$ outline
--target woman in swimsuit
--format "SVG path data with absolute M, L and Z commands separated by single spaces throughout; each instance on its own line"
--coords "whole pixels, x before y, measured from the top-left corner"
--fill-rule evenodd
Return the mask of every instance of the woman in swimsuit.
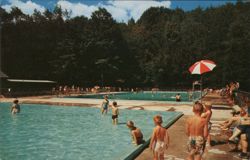
M 168 134 L 167 129 L 161 126 L 162 122 L 162 117 L 160 115 L 156 115 L 153 119 L 156 126 L 153 131 L 153 132 L 150 143 L 150 149 L 153 150 L 154 158 L 154 160 L 164 160 L 164 153 L 168 147 L 169 143 L 169 138 Z

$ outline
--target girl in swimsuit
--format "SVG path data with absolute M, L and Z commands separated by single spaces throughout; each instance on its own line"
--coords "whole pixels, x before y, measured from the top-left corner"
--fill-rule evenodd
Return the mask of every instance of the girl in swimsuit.
M 167 129 L 166 129 L 161 126 L 162 122 L 162 117 L 160 115 L 156 115 L 153 119 L 156 126 L 153 131 L 153 132 L 150 143 L 150 149 L 153 150 L 154 158 L 154 160 L 164 160 L 164 153 L 168 147 L 169 143 L 169 138 L 168 134 Z
M 106 115 L 108 110 L 109 104 L 108 96 L 106 94 L 104 97 L 104 101 L 103 101 L 101 109 L 101 113 L 104 114 L 105 113 Z

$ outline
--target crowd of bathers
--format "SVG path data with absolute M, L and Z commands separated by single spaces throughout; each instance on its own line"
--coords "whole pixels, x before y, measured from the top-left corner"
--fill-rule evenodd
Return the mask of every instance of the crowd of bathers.
M 210 122 L 212 115 L 212 104 L 208 102 L 202 103 L 198 101 L 193 104 L 193 111 L 194 115 L 186 120 L 186 134 L 188 137 L 187 147 L 188 151 L 188 160 L 201 160 L 203 154 L 206 147 L 211 147 L 211 139 L 210 132 L 212 123 Z M 239 152 L 239 158 L 249 158 L 248 152 L 250 149 L 250 120 L 249 115 L 248 106 L 250 106 L 250 101 L 246 98 L 242 105 L 234 105 L 232 108 L 232 117 L 220 124 L 220 127 L 223 133 L 225 133 L 228 137 L 228 143 L 234 143 L 235 147 L 232 151 Z M 150 143 L 149 148 L 153 151 L 153 155 L 155 160 L 164 160 L 164 153 L 167 149 L 169 145 L 169 136 L 166 128 L 162 127 L 162 118 L 160 115 L 156 115 L 153 119 L 155 126 L 152 134 Z M 107 114 L 109 108 L 111 108 L 112 112 L 111 120 L 114 125 L 118 124 L 119 111 L 117 102 L 113 101 L 112 105 L 109 105 L 109 100 L 106 94 L 103 101 L 101 105 L 101 112 L 103 115 Z M 143 134 L 139 128 L 135 126 L 135 124 L 132 120 L 128 120 L 126 124 L 130 131 L 132 139 L 132 143 L 138 145 L 144 143 Z M 229 98 L 234 102 L 235 95 L 233 95 L 235 91 L 239 89 L 239 84 L 235 82 L 226 87 L 225 90 L 220 90 L 220 94 Z M 11 113 L 14 114 L 19 113 L 21 110 L 17 99 L 15 99 L 11 108 Z M 180 99 L 177 94 L 176 99 Z
M 162 127 L 162 116 L 158 115 L 155 115 L 153 119 L 155 126 L 156 126 L 153 131 L 150 143 L 150 149 L 154 151 L 153 152 L 155 159 L 164 159 L 164 153 L 167 148 L 168 148 L 169 144 L 169 138 L 168 133 L 166 128 Z M 107 114 L 109 108 L 111 108 L 112 112 L 112 116 L 111 116 L 113 125 L 117 125 L 118 123 L 119 110 L 118 107 L 117 103 L 115 100 L 112 104 L 111 107 L 109 107 L 109 102 L 107 94 L 106 96 L 105 94 L 104 99 L 101 105 L 101 113 L 102 115 Z M 139 128 L 135 126 L 134 122 L 132 120 L 128 120 L 126 124 L 127 126 L 130 130 L 132 141 L 136 146 L 145 142 L 143 138 L 143 134 Z
M 188 119 L 186 123 L 186 135 L 189 137 L 187 147 L 189 152 L 188 157 L 189 160 L 197 159 L 201 159 L 203 153 L 206 146 L 211 146 L 211 140 L 209 132 L 211 128 L 211 124 L 210 120 L 212 115 L 212 103 L 205 103 L 203 104 L 199 102 L 195 102 L 193 107 L 193 111 L 195 115 Z M 164 153 L 167 149 L 169 145 L 169 136 L 166 128 L 162 127 L 162 118 L 160 115 L 156 115 L 153 119 L 155 126 L 156 126 L 153 131 L 149 147 L 153 152 L 154 160 L 164 160 Z M 131 131 L 132 142 L 137 145 L 144 142 L 143 138 L 143 134 L 139 128 L 134 126 L 136 125 L 131 120 L 127 122 L 127 126 Z M 118 118 L 119 112 L 117 106 L 117 102 L 113 102 L 111 107 L 112 111 L 112 121 L 115 126 L 118 122 Z M 106 114 L 108 110 L 109 106 L 109 102 L 107 94 L 105 95 L 101 107 L 101 113 Z
M 198 101 L 194 103 L 193 108 L 194 116 L 187 119 L 186 126 L 186 134 L 189 138 L 187 143 L 188 155 L 187 159 L 192 160 L 196 159 L 197 160 L 202 159 L 203 154 L 206 148 L 211 148 L 211 139 L 210 132 L 212 124 L 210 120 L 212 116 L 212 103 L 208 102 L 202 103 Z M 250 137 L 250 119 L 248 119 L 247 108 L 250 105 L 248 100 L 244 105 L 240 107 L 235 105 L 233 108 L 232 117 L 226 121 L 220 124 L 223 131 L 231 132 L 231 135 L 229 135 L 229 142 L 235 143 L 235 150 L 240 151 L 239 157 L 244 158 L 248 158 L 247 152 L 249 147 L 248 146 L 249 141 Z M 162 120 L 161 116 L 158 115 L 154 117 L 154 122 L 156 126 L 151 137 L 150 148 L 153 151 L 154 159 L 159 160 L 163 160 L 165 151 L 169 145 L 169 137 L 166 129 L 161 126 Z M 140 129 L 135 126 L 133 121 L 128 121 L 127 124 L 128 127 L 131 131 L 131 135 L 133 142 L 137 145 L 142 143 L 143 134 L 141 133 Z M 119 114 L 117 106 L 117 102 L 113 102 L 112 107 L 112 118 L 113 124 L 118 124 L 118 116 Z M 109 103 L 108 96 L 104 96 L 104 100 L 102 104 L 102 114 L 107 113 L 108 105 Z
M 221 96 L 225 96 L 229 98 L 230 102 L 231 103 L 235 103 L 235 100 L 237 92 L 240 86 L 239 82 L 233 81 L 235 82 L 231 82 L 226 85 L 226 87 L 221 89 L 220 92 Z
M 119 92 L 124 91 L 139 92 L 143 90 L 139 88 L 130 88 L 112 87 L 107 86 L 103 87 L 98 86 L 90 87 L 84 87 L 73 85 L 72 86 L 66 85 L 61 85 L 59 86 L 53 87 L 50 94 L 59 96 L 62 95 L 80 94 L 87 93 L 91 93 L 108 92 L 113 92 L 117 91 Z
M 239 152 L 238 156 L 244 159 L 248 159 L 249 157 L 248 153 L 250 150 L 250 121 L 249 112 L 250 102 L 248 97 L 247 96 L 242 98 L 241 103 L 237 103 L 239 98 L 237 95 L 237 91 L 239 87 L 239 83 L 237 82 L 231 82 L 230 84 L 226 86 L 225 90 L 222 93 L 223 96 L 227 97 L 230 103 L 232 103 L 232 117 L 220 124 L 221 125 L 220 127 L 223 133 L 229 136 L 229 143 L 234 143 L 235 147 L 230 151 L 235 152 Z

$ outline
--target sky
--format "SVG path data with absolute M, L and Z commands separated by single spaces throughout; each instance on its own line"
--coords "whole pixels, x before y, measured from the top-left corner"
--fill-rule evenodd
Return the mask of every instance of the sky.
M 41 12 L 42 12 L 47 8 L 51 10 L 57 5 L 60 5 L 63 10 L 71 10 L 71 17 L 79 16 L 83 15 L 89 18 L 91 17 L 91 13 L 96 10 L 100 7 L 105 8 L 112 14 L 113 18 L 119 22 L 126 22 L 133 17 L 136 20 L 138 20 L 144 11 L 151 7 L 164 7 L 172 9 L 179 8 L 184 9 L 182 10 L 188 11 L 192 10 L 198 7 L 206 8 L 211 6 L 216 7 L 230 2 L 235 4 L 236 0 L 212 0 L 208 1 L 204 0 L 198 0 L 194 1 L 190 0 L 175 0 L 171 1 L 163 0 L 0 0 L 0 4 L 2 8 L 4 8 L 8 13 L 11 9 L 11 7 L 15 6 L 21 9 L 23 13 L 28 14 L 32 14 L 35 8 L 36 9 Z

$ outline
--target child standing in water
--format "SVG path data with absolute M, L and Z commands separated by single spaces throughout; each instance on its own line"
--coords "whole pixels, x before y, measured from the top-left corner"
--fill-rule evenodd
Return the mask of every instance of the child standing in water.
M 161 126 L 162 122 L 162 117 L 160 115 L 156 115 L 153 119 L 156 126 L 153 131 L 153 132 L 150 143 L 150 149 L 153 150 L 154 158 L 154 160 L 164 160 L 164 153 L 168 147 L 169 143 L 169 138 L 168 134 L 167 129 L 166 129 Z
M 19 101 L 17 99 L 13 101 L 13 104 L 11 108 L 11 113 L 13 114 L 20 113 L 20 105 L 18 103 Z
M 176 96 L 176 102 L 180 102 L 181 100 L 181 95 L 178 93 Z
M 102 103 L 101 110 L 102 108 L 101 113 L 104 114 L 105 113 L 106 115 L 108 110 L 109 104 L 108 96 L 106 94 L 104 97 L 104 101 Z
M 112 123 L 116 125 L 118 124 L 118 119 L 119 111 L 117 107 L 117 102 L 114 101 L 112 107 Z

